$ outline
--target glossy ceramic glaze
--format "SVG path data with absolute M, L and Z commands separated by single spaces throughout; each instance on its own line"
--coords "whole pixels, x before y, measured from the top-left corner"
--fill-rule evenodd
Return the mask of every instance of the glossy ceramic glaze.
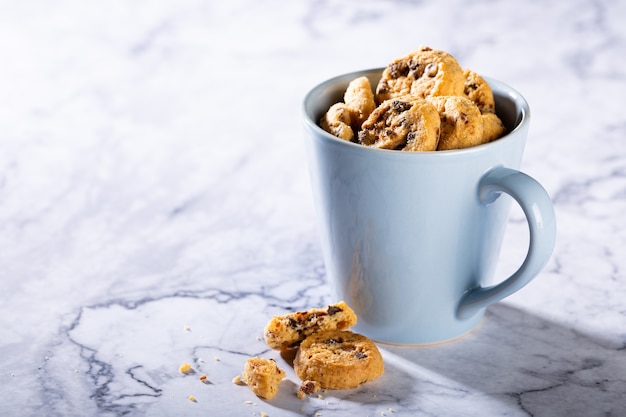
M 338 139 L 319 128 L 316 123 L 330 105 L 340 100 L 349 81 L 363 74 L 375 85 L 382 68 L 348 74 L 321 83 L 307 95 L 304 105 L 307 154 L 327 273 L 336 297 L 344 300 L 354 308 L 359 318 L 356 330 L 378 341 L 412 344 L 434 343 L 456 338 L 472 330 L 481 320 L 485 307 L 511 294 L 532 280 L 549 259 L 553 249 L 556 230 L 554 212 L 550 199 L 540 184 L 528 176 L 518 171 L 527 137 L 530 113 L 526 100 L 512 88 L 495 80 L 488 80 L 494 92 L 497 111 L 510 132 L 506 136 L 488 144 L 460 150 L 417 153 L 375 149 Z M 511 195 L 521 206 L 529 223 L 530 244 L 525 263 L 510 277 L 495 277 L 498 285 L 491 285 L 507 220 L 511 199 L 505 195 Z

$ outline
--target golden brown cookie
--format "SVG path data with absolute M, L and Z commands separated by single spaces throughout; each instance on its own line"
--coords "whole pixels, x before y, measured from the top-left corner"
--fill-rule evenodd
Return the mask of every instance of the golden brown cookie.
M 362 129 L 358 134 L 358 142 L 364 145 L 385 149 L 400 149 L 408 151 L 436 151 L 439 138 L 440 119 L 436 109 L 426 100 L 413 96 L 405 96 L 388 100 L 380 104 L 363 124 Z
M 286 377 L 286 372 L 279 367 L 274 360 L 255 357 L 247 360 L 242 375 L 242 379 L 257 396 L 266 399 L 270 399 L 274 397 L 278 391 L 278 386 L 282 380 Z
M 350 82 L 344 95 L 344 102 L 350 114 L 351 125 L 354 132 L 358 131 L 363 123 L 376 107 L 374 96 L 368 77 L 362 76 Z
M 331 389 L 347 389 L 354 388 L 366 382 L 376 379 L 384 373 L 384 365 L 382 357 L 374 342 L 362 335 L 348 331 L 326 331 L 311 335 L 302 342 L 294 362 L 294 369 L 299 378 L 304 381 L 318 381 L 322 388 Z
M 501 137 L 506 133 L 506 129 L 502 122 L 499 118 L 495 113 L 482 113 L 483 125 L 483 136 L 482 143 L 486 143 L 492 141 Z
M 320 121 L 320 127 L 333 135 L 342 139 L 350 141 L 354 138 L 354 133 L 351 126 L 350 112 L 344 103 L 334 103 Z
M 464 83 L 464 93 L 468 98 L 474 102 L 482 113 L 488 112 L 495 113 L 495 103 L 493 93 L 488 83 L 477 73 L 469 69 L 463 69 Z
M 446 52 L 423 46 L 403 57 L 394 60 L 384 70 L 376 89 L 376 100 L 380 103 L 391 98 L 403 96 L 409 94 L 416 95 L 420 97 L 450 95 L 462 95 L 464 87 L 463 71 L 455 58 Z
M 483 123 L 482 116 L 479 109 L 472 101 L 465 97 L 461 96 L 443 96 L 439 97 L 430 97 L 426 99 L 434 105 L 439 114 L 441 122 L 441 133 L 437 150 L 446 150 L 467 148 L 482 143 L 483 133 Z
M 345 330 L 357 323 L 357 318 L 354 312 L 344 301 L 321 308 L 315 308 L 305 311 L 301 311 L 280 316 L 274 316 L 266 326 L 264 332 L 264 338 L 266 343 L 273 349 L 283 349 L 298 345 L 303 340 L 308 336 L 318 331 L 331 330 Z

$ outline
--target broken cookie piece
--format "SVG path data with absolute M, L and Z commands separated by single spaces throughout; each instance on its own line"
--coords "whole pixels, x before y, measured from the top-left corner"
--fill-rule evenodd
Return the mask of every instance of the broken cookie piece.
M 315 308 L 305 311 L 301 311 L 273 317 L 265 328 L 264 333 L 265 342 L 273 349 L 283 349 L 296 346 L 308 336 L 316 332 L 328 330 L 344 330 L 356 324 L 357 320 L 356 314 L 345 302 L 341 302 L 322 308 Z
M 274 397 L 278 391 L 278 387 L 280 383 L 285 377 L 286 373 L 283 369 L 279 368 L 276 362 L 272 359 L 265 359 L 256 357 L 247 360 L 242 375 L 242 379 L 256 395 L 264 399 L 270 399 Z

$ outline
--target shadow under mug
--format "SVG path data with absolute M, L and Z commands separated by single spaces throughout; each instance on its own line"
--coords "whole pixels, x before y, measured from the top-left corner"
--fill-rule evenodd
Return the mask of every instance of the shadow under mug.
M 556 222 L 553 206 L 547 193 L 537 181 L 519 171 L 529 125 L 529 105 L 520 94 L 502 82 L 485 78 L 493 90 L 497 113 L 507 128 L 508 134 L 490 143 L 459 150 L 428 152 L 407 152 L 377 149 L 342 140 L 322 130 L 317 123 L 331 105 L 341 100 L 350 80 L 365 75 L 375 87 L 384 69 L 380 68 L 342 75 L 323 82 L 312 89 L 304 99 L 304 121 L 307 158 L 327 277 L 337 300 L 345 300 L 356 312 L 359 323 L 352 329 L 377 341 L 402 344 L 426 344 L 454 339 L 469 332 L 478 325 L 488 305 L 499 301 L 520 289 L 532 280 L 546 264 L 553 251 L 556 234 Z M 512 275 L 492 284 L 509 212 L 511 200 L 511 196 L 522 208 L 529 226 L 529 248 L 523 264 Z

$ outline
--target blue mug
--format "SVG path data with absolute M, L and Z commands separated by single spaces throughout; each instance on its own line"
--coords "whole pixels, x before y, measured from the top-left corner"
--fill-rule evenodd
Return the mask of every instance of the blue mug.
M 453 340 L 473 330 L 480 322 L 486 307 L 514 293 L 530 282 L 546 264 L 553 251 L 556 235 L 555 213 L 549 195 L 536 180 L 519 171 L 530 121 L 529 105 L 520 94 L 502 82 L 486 78 L 494 93 L 496 111 L 508 130 L 508 134 L 490 143 L 459 150 L 428 152 L 405 152 L 372 148 L 340 139 L 318 127 L 319 120 L 331 105 L 341 100 L 350 81 L 365 74 L 375 87 L 383 68 L 341 75 L 319 84 L 308 93 L 304 101 L 304 120 L 307 157 L 327 277 L 336 300 L 345 300 L 356 312 L 359 320 L 353 330 L 381 342 L 404 344 L 425 344 Z M 486 285 L 493 280 L 512 198 L 521 206 L 529 226 L 529 248 L 524 262 L 516 272 L 493 285 Z

